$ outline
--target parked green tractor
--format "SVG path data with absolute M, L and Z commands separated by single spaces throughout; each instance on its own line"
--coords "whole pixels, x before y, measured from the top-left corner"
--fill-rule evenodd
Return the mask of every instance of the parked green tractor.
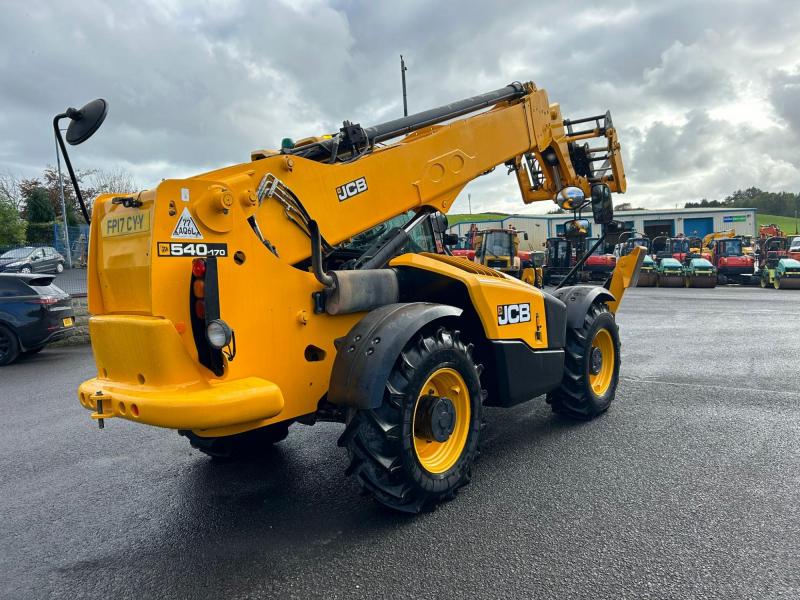
M 645 255 L 640 269 L 637 287 L 652 287 L 656 286 L 658 277 L 657 276 L 655 260 L 649 255 Z
M 683 265 L 677 259 L 669 257 L 670 258 L 663 258 L 659 261 L 656 269 L 657 277 L 657 287 L 684 287 L 684 272 Z
M 715 288 L 717 283 L 717 272 L 715 267 L 706 258 L 690 258 L 684 269 L 684 283 L 687 288 Z

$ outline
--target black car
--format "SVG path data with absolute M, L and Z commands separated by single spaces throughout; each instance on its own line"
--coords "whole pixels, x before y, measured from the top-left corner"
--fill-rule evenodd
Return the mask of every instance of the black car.
M 65 258 L 52 247 L 28 247 L 15 248 L 0 255 L 0 272 L 37 273 L 60 273 L 64 271 Z
M 9 364 L 21 354 L 33 354 L 39 352 L 49 343 L 64 336 L 75 324 L 74 314 L 69 295 L 53 284 L 54 275 L 12 274 L 0 273 L 0 366 Z

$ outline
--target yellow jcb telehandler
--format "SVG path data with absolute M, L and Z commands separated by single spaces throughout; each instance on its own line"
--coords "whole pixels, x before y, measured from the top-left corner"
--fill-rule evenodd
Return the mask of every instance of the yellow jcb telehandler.
M 596 221 L 614 228 L 611 192 L 624 192 L 626 184 L 617 136 L 609 114 L 569 121 L 534 83 L 514 85 L 369 128 L 348 121 L 333 135 L 283 142 L 281 150 L 253 151 L 250 161 L 184 179 L 164 180 L 152 191 L 101 196 L 94 202 L 88 267 L 90 332 L 98 376 L 79 385 L 79 401 L 101 424 L 112 418 L 179 430 L 198 449 L 215 457 L 254 452 L 287 436 L 290 424 L 334 420 L 345 425 L 339 444 L 348 450 L 349 472 L 374 499 L 396 510 L 414 513 L 451 497 L 470 480 L 481 437 L 483 406 L 512 406 L 545 394 L 554 411 L 569 418 L 590 419 L 604 412 L 615 398 L 620 364 L 620 341 L 614 316 L 625 288 L 634 284 L 642 255 L 639 248 L 621 260 L 605 287 L 574 286 L 547 293 L 487 267 L 437 251 L 436 234 L 446 230 L 446 213 L 466 183 L 502 164 L 517 178 L 524 203 L 553 199 L 576 215 L 591 205 Z M 92 129 L 92 112 L 73 111 L 71 128 Z

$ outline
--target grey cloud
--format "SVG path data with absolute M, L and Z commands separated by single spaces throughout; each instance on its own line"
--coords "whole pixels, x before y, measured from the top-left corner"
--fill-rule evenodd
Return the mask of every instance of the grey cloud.
M 771 102 L 779 116 L 786 121 L 796 134 L 800 135 L 800 69 L 792 73 L 779 72 L 774 75 L 772 79 L 773 86 L 770 96 Z

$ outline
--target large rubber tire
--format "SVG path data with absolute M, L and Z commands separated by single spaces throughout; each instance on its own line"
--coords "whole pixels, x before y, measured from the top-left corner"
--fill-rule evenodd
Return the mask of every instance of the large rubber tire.
M 18 339 L 15 333 L 7 327 L 0 325 L 0 366 L 4 366 L 9 364 L 18 358 L 20 352 Z
M 285 439 L 288 435 L 290 422 L 285 422 L 272 425 L 234 435 L 221 437 L 202 437 L 189 430 L 179 430 L 179 434 L 187 438 L 192 447 L 215 459 L 235 459 L 256 457 L 263 453 L 266 448 Z
M 59 274 L 63 273 L 64 269 L 64 264 L 60 262 L 58 263 L 57 263 L 55 271 L 58 275 Z
M 618 328 L 612 315 L 605 304 L 594 303 L 584 317 L 584 323 L 578 328 L 568 329 L 565 356 L 564 374 L 560 387 L 548 394 L 547 400 L 556 414 L 576 420 L 591 420 L 606 411 L 615 397 L 621 360 Z M 602 351 L 602 365 L 597 375 L 591 375 L 594 343 L 607 336 L 611 339 L 606 342 L 612 352 Z M 606 376 L 607 384 L 599 385 Z M 597 379 L 593 387 L 593 377 Z
M 728 283 L 728 278 L 726 275 L 722 275 L 718 274 L 717 279 L 718 286 L 719 285 L 727 285 Z
M 350 460 L 347 472 L 356 478 L 363 490 L 381 504 L 395 510 L 412 514 L 432 508 L 441 501 L 452 499 L 471 479 L 473 464 L 479 453 L 483 397 L 479 377 L 481 369 L 471 358 L 471 347 L 460 341 L 458 333 L 440 327 L 437 331 L 417 334 L 402 351 L 396 361 L 385 388 L 382 405 L 374 410 L 360 409 L 351 411 L 346 429 L 338 443 L 347 448 Z M 463 393 L 451 387 L 455 408 L 455 429 L 444 445 L 451 444 L 451 461 L 443 464 L 440 470 L 425 468 L 432 463 L 423 444 L 429 443 L 415 434 L 414 425 L 420 399 L 430 393 L 429 383 L 441 372 L 456 372 L 465 386 Z M 445 397 L 439 388 L 438 397 Z

